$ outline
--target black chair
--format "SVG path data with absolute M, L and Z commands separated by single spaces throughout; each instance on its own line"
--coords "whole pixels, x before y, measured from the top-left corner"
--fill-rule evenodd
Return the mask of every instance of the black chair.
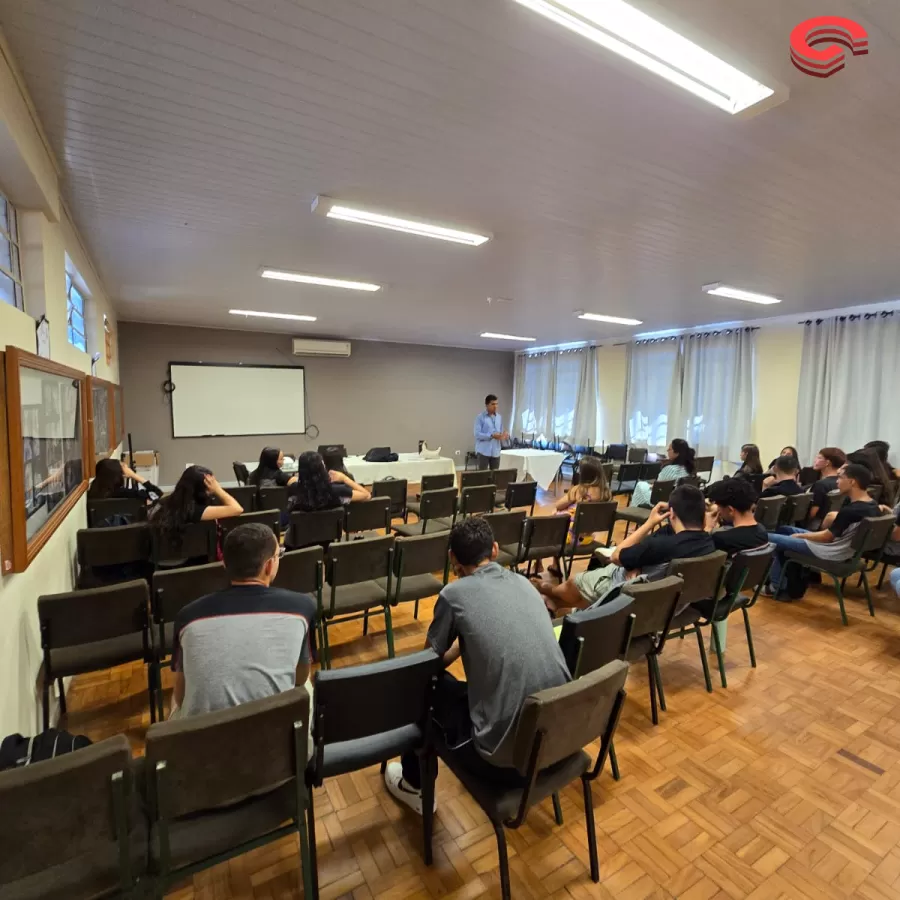
M 390 501 L 391 518 L 403 518 L 405 522 L 407 518 L 407 499 L 408 483 L 407 479 L 385 479 L 372 483 L 372 498 L 388 497 Z
M 763 474 L 741 474 L 739 477 L 745 480 L 752 485 L 757 494 L 761 493 L 763 489 L 763 483 L 766 476 Z
M 58 688 L 61 714 L 67 714 L 63 678 L 108 669 L 128 662 L 141 661 L 147 665 L 147 687 L 151 710 L 151 721 L 155 721 L 154 696 L 159 676 L 156 657 L 153 648 L 149 612 L 149 592 L 146 580 L 138 580 L 122 584 L 38 597 L 37 603 L 43 660 L 41 680 L 43 728 L 50 728 L 50 690 L 55 680 Z
M 526 518 L 521 541 L 515 563 L 515 569 L 523 563 L 528 562 L 527 574 L 531 574 L 532 564 L 545 558 L 551 558 L 561 561 L 564 556 L 570 521 L 570 516 L 566 514 L 549 516 L 535 516 Z
M 152 573 L 150 529 L 146 523 L 112 527 L 81 529 L 76 534 L 76 552 L 78 564 L 77 588 L 84 589 L 139 579 L 149 579 Z
M 324 552 L 320 546 L 311 546 L 306 548 L 287 552 L 280 559 L 278 572 L 272 586 L 299 593 L 312 594 L 320 603 L 323 580 L 323 570 Z
M 232 496 L 242 507 L 245 513 L 255 512 L 257 509 L 257 487 L 250 485 L 225 488 L 226 493 Z
M 633 598 L 635 619 L 630 646 L 627 655 L 628 662 L 633 662 L 645 657 L 647 662 L 651 709 L 651 718 L 654 725 L 658 724 L 657 693 L 661 710 L 666 711 L 665 700 L 658 660 L 664 649 L 680 598 L 684 580 L 676 576 L 669 576 L 661 580 L 643 583 L 628 582 L 623 586 L 621 594 Z
M 311 546 L 319 546 L 326 550 L 331 543 L 340 540 L 342 536 L 345 516 L 344 507 L 339 507 L 334 509 L 311 512 L 292 512 L 284 545 L 289 549 L 299 549 Z
M 629 496 L 634 492 L 637 483 L 640 477 L 643 464 L 624 464 L 620 467 L 616 476 L 615 486 L 612 490 L 613 495 L 625 494 Z
M 407 497 L 407 513 L 412 512 L 418 516 L 421 499 L 421 495 L 428 491 L 441 490 L 456 487 L 456 478 L 455 474 L 438 474 L 434 475 L 423 475 L 420 487 L 420 492 L 414 497 Z
M 537 483 L 533 481 L 526 482 L 513 482 L 507 486 L 503 506 L 508 510 L 527 507 L 530 509 L 529 515 L 534 515 L 534 511 L 536 503 Z
M 232 465 L 234 474 L 239 486 L 244 486 L 249 485 L 250 474 L 246 465 L 241 462 L 233 462 Z
M 310 785 L 321 786 L 325 779 L 356 771 L 412 751 L 420 753 L 423 797 L 424 856 L 426 864 L 431 864 L 431 838 L 436 768 L 430 754 L 430 711 L 435 683 L 443 669 L 442 659 L 430 649 L 398 658 L 317 673 L 314 680 L 313 757 L 307 769 L 307 780 Z M 314 885 L 312 897 L 318 896 L 315 817 L 312 790 L 309 794 L 308 818 Z
M 394 585 L 389 601 L 395 606 L 402 602 L 414 602 L 414 618 L 418 619 L 419 601 L 437 595 L 447 583 L 449 578 L 449 531 L 436 534 L 397 538 L 394 547 Z M 387 579 L 382 579 L 377 581 L 387 591 Z M 435 577 L 433 572 L 443 572 L 442 579 Z
M 259 488 L 258 493 L 257 510 L 277 510 L 282 513 L 288 512 L 288 487 L 271 486 Z
M 210 520 L 186 525 L 179 540 L 174 540 L 160 532 L 158 528 L 151 527 L 151 559 L 157 568 L 175 568 L 212 562 L 216 560 L 218 549 L 216 521 Z
M 498 555 L 496 562 L 501 566 L 514 567 L 519 555 L 526 513 L 522 510 L 486 514 L 482 517 L 490 524 L 496 542 L 499 546 Z
M 870 615 L 875 615 L 867 573 L 877 569 L 897 518 L 892 514 L 865 519 L 860 522 L 853 535 L 851 546 L 854 552 L 851 559 L 842 561 L 827 560 L 790 551 L 785 552 L 785 562 L 776 594 L 778 596 L 784 584 L 788 565 L 796 565 L 831 576 L 838 599 L 842 622 L 845 626 L 849 625 L 845 608 L 843 589 L 847 578 L 858 573 L 863 583 Z
M 661 462 L 645 463 L 641 466 L 639 480 L 650 483 L 654 483 L 659 476 L 664 465 Z
M 491 470 L 491 479 L 495 489 L 495 498 L 494 505 L 499 506 L 504 504 L 508 486 L 516 481 L 517 474 L 517 470 L 513 468 Z
M 705 482 L 711 478 L 713 469 L 715 464 L 715 456 L 706 456 L 704 457 L 696 457 L 694 463 L 695 475 Z
M 867 488 L 867 492 L 872 500 L 878 503 L 881 501 L 884 493 L 884 487 L 880 484 L 872 484 Z
M 812 493 L 808 493 L 797 494 L 787 497 L 781 515 L 781 520 L 780 524 L 784 525 L 803 526 L 807 521 L 813 497 Z
M 567 577 L 571 572 L 574 560 L 578 558 L 590 558 L 598 548 L 610 546 L 617 515 L 617 503 L 613 501 L 582 501 L 577 504 L 574 513 L 574 523 L 572 531 L 574 539 L 568 546 L 568 551 L 564 560 L 564 571 Z M 605 531 L 607 535 L 605 544 L 594 540 L 593 535 Z M 584 536 L 591 536 L 591 543 L 579 543 L 579 539 Z
M 281 533 L 281 515 L 279 511 L 274 509 L 267 509 L 254 512 L 246 512 L 240 515 L 219 520 L 220 537 L 223 545 L 228 534 L 238 526 L 250 523 L 259 523 L 269 526 L 280 543 Z
M 696 487 L 700 489 L 704 488 L 704 484 L 701 478 L 695 475 L 693 476 L 684 476 L 676 480 L 676 486 L 682 486 L 686 485 Z
M 799 475 L 799 483 L 805 487 L 815 484 L 821 478 L 821 473 L 813 467 L 801 467 Z
M 147 518 L 147 502 L 140 498 L 115 498 L 95 499 L 87 498 L 87 520 L 89 528 L 107 527 L 145 522 Z
M 457 507 L 457 490 L 451 487 L 423 492 L 416 513 L 420 520 L 414 524 L 392 525 L 394 533 L 404 536 L 435 533 L 449 530 L 448 520 L 452 523 L 455 519 Z
M 7 898 L 61 898 L 79 900 L 102 897 L 131 898 L 141 889 L 147 872 L 146 859 L 147 838 L 146 827 L 133 805 L 131 750 L 126 735 L 119 735 L 49 760 L 0 772 L 0 848 L 0 896 Z
M 824 518 L 828 514 L 832 512 L 838 512 L 845 505 L 849 502 L 849 496 L 842 494 L 838 489 L 827 493 L 827 504 L 823 508 L 819 510 L 819 514 L 820 518 Z
M 603 455 L 603 459 L 608 462 L 622 462 L 626 461 L 628 448 L 628 444 L 610 444 Z
M 390 534 L 391 528 L 391 501 L 389 497 L 383 496 L 366 500 L 352 501 L 346 508 L 344 527 L 345 540 L 350 540 L 352 535 L 361 538 L 378 536 L 378 530 L 383 529 L 385 535 Z
M 461 472 L 459 486 L 461 491 L 467 488 L 484 486 L 493 484 L 493 472 L 490 470 L 476 470 L 469 472 Z
M 656 480 L 652 486 L 649 504 L 648 508 L 640 507 L 629 507 L 617 510 L 617 518 L 626 522 L 623 538 L 628 536 L 630 523 L 639 527 L 645 523 L 656 504 L 662 502 L 667 502 L 677 483 L 676 481 L 662 481 Z
M 466 487 L 461 490 L 455 519 L 442 520 L 449 529 L 455 521 L 476 514 L 490 513 L 494 510 L 495 490 L 492 484 Z
M 603 769 L 615 733 L 625 696 L 624 684 L 628 673 L 628 664 L 619 660 L 567 684 L 530 695 L 523 705 L 516 728 L 513 765 L 522 778 L 522 787 L 508 787 L 481 779 L 459 764 L 457 757 L 444 743 L 439 730 L 435 728 L 435 744 L 439 756 L 462 783 L 491 821 L 498 843 L 502 897 L 507 900 L 511 897 L 505 828 L 516 829 L 522 825 L 530 808 L 557 793 L 576 778 L 582 782 L 591 877 L 596 884 L 600 877 L 593 807 L 592 785 Z M 591 758 L 582 748 L 599 738 L 601 742 L 597 760 L 591 768 Z
M 368 634 L 368 614 L 383 614 L 385 619 L 388 656 L 393 659 L 394 649 L 390 600 L 392 592 L 394 536 L 386 536 L 372 539 L 331 544 L 326 561 L 326 581 L 318 616 L 321 631 L 324 668 L 330 668 L 331 658 L 328 630 L 329 624 L 363 619 L 363 635 Z
M 770 497 L 759 499 L 756 504 L 755 509 L 755 515 L 756 521 L 764 527 L 767 532 L 775 532 L 781 521 L 783 509 L 787 498 L 783 495 L 776 495 Z
M 306 822 L 309 794 L 305 781 L 310 700 L 304 686 L 212 713 L 159 723 L 147 730 L 145 763 L 147 803 L 152 829 L 149 851 L 156 882 L 156 896 L 162 897 L 173 885 L 202 870 L 289 835 L 299 834 L 304 897 L 313 898 L 313 873 Z
M 640 463 L 644 463 L 648 454 L 647 448 L 633 447 L 629 447 L 627 450 L 627 454 L 626 459 L 628 464 Z

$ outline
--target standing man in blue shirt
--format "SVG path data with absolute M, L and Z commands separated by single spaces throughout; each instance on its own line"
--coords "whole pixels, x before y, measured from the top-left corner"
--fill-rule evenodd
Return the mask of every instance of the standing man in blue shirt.
M 498 412 L 498 398 L 490 393 L 485 399 L 485 410 L 476 419 L 474 428 L 475 444 L 478 469 L 499 469 L 501 442 L 509 439 L 509 434 L 502 431 L 502 419 Z

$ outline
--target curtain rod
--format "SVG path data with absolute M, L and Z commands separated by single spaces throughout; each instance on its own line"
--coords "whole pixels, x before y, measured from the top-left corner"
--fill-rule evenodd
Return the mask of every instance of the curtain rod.
M 836 321 L 842 322 L 847 321 L 869 320 L 877 318 L 888 318 L 894 316 L 894 310 L 882 310 L 882 311 L 831 317 Z M 798 324 L 806 326 L 813 325 L 820 325 L 832 319 L 819 318 L 811 321 L 811 319 L 798 322 Z
M 685 338 L 689 339 L 732 334 L 743 332 L 748 333 L 760 330 L 758 326 L 746 327 L 684 333 L 665 337 L 633 341 L 635 345 L 648 345 L 658 343 L 664 343 L 668 341 L 679 341 Z

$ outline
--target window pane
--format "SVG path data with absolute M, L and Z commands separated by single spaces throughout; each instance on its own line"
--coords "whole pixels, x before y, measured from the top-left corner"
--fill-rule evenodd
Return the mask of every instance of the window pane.
M 70 303 L 70 293 L 72 286 L 72 281 L 71 277 L 67 271 L 66 276 L 66 289 L 67 295 Z
M 15 305 L 20 309 L 24 311 L 24 304 L 23 291 L 22 287 L 18 283 L 15 286 L 16 301 Z
M 84 298 L 77 288 L 73 286 L 71 291 L 72 307 L 79 312 L 83 318 L 84 313 Z
M 9 277 L 0 272 L 0 301 L 8 303 L 12 305 L 16 305 L 15 283 Z
M 15 275 L 16 271 L 11 251 L 11 244 L 0 234 L 0 267 L 10 272 Z
M 84 320 L 78 311 L 73 307 L 71 314 L 70 323 L 73 329 L 77 334 L 84 335 L 85 331 Z
M 10 230 L 7 211 L 8 207 L 7 201 L 4 198 L 0 197 L 0 227 L 5 231 L 9 232 Z
M 14 277 L 20 281 L 21 281 L 21 272 L 20 253 L 18 247 L 13 243 L 10 248 L 11 254 L 11 271 Z
M 7 230 L 14 242 L 18 244 L 18 230 L 17 223 L 18 215 L 15 209 L 12 205 L 7 203 L 8 222 L 8 226 Z

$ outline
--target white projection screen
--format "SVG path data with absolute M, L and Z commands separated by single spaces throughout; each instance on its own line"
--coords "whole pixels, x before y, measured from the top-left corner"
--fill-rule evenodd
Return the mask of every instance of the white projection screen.
M 173 388 L 170 395 L 173 437 L 236 436 L 301 434 L 306 431 L 306 406 L 305 375 L 303 367 L 280 366 L 226 365 L 172 362 L 169 366 L 169 378 Z

